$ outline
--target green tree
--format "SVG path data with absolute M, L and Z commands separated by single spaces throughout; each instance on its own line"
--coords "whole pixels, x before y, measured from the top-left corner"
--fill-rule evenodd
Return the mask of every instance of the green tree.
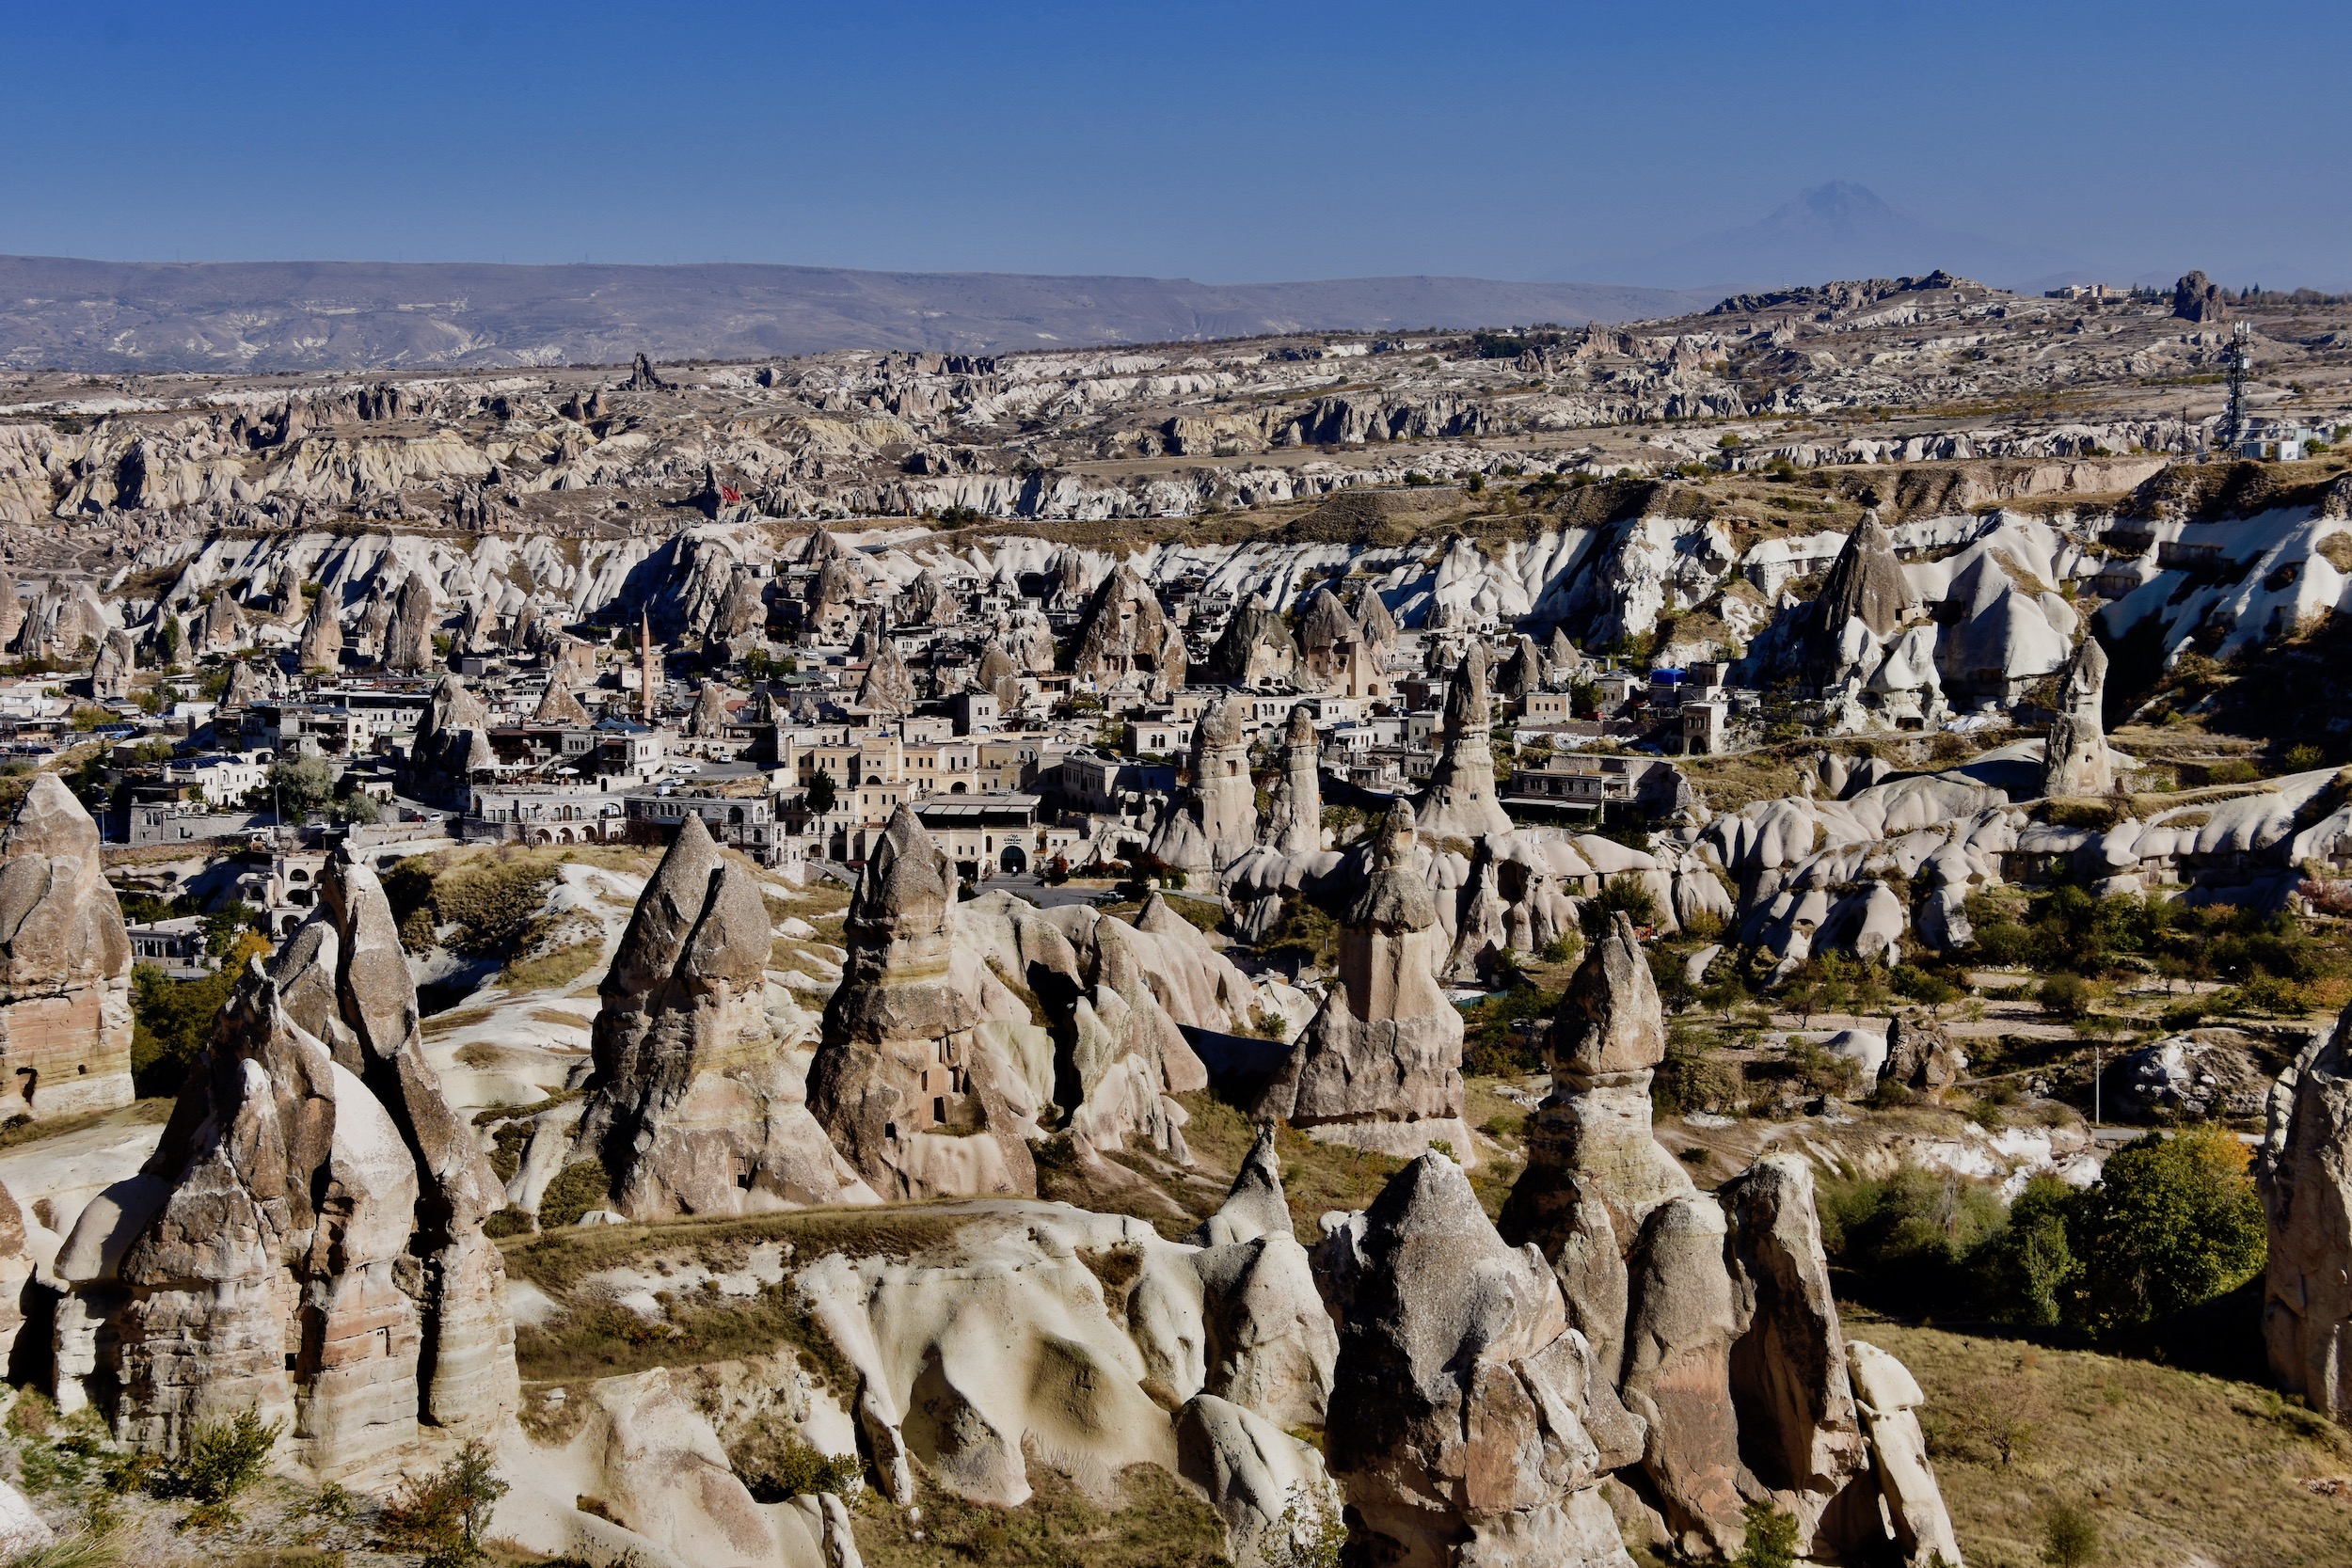
M 2035 1177 L 2011 1203 L 2005 1226 L 1983 1245 L 1976 1268 L 1991 1316 L 2037 1327 L 2054 1327 L 2071 1313 L 2082 1268 L 2069 1242 L 2068 1221 L 2081 1196 L 2054 1177 Z
M 196 981 L 173 981 L 155 964 L 139 964 L 133 972 L 133 1015 L 132 1069 L 135 1093 L 144 1099 L 176 1095 L 189 1069 L 211 1037 L 214 1022 L 228 1002 L 234 978 L 227 969 Z
M 242 900 L 234 900 L 224 909 L 206 917 L 203 923 L 207 952 L 211 957 L 226 958 L 236 946 L 243 931 L 262 929 L 266 919 L 261 911 Z
M 828 771 L 818 770 L 812 779 L 805 797 L 808 809 L 813 815 L 821 816 L 830 813 L 836 803 L 837 794 L 835 784 Z
M 1587 935 L 1597 940 L 1607 927 L 1610 914 L 1620 912 L 1628 914 L 1638 927 L 1655 926 L 1657 919 L 1656 904 L 1652 895 L 1640 879 L 1629 873 L 1622 873 L 1607 880 L 1598 895 L 1585 902 L 1581 912 L 1581 920 Z
M 230 1419 L 198 1425 L 180 1458 L 159 1470 L 151 1488 L 162 1497 L 189 1498 L 219 1516 L 226 1505 L 262 1478 L 269 1455 L 283 1430 L 283 1421 L 263 1422 L 251 1405 Z
M 166 616 L 156 635 L 156 655 L 159 665 L 167 669 L 175 666 L 184 644 L 184 640 L 180 618 L 175 614 Z
M 2063 1500 L 2051 1503 L 2043 1517 L 2043 1560 L 2052 1568 L 2085 1568 L 2098 1557 L 2101 1533 L 2095 1517 L 2088 1511 Z
M 316 757 L 281 758 L 270 766 L 267 785 L 274 806 L 283 814 L 284 820 L 302 824 L 326 812 L 332 799 L 335 780 L 332 769 L 324 759 Z
M 2097 1330 L 2165 1318 L 2229 1292 L 2263 1267 L 2266 1252 L 2265 1220 L 2254 1184 L 2247 1171 L 2247 1151 L 2225 1128 L 2205 1125 L 2169 1136 L 2153 1132 L 2109 1157 L 2098 1182 L 2070 1209 L 2069 1245 L 2082 1262 L 2085 1326 Z
M 332 812 L 335 820 L 350 826 L 372 825 L 379 821 L 381 814 L 379 804 L 373 797 L 362 792 L 355 791 L 333 803 Z

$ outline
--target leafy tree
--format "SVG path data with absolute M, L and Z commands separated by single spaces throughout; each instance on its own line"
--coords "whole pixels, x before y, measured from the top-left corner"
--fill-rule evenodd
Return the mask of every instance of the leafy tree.
M 262 1422 L 256 1407 L 249 1406 L 230 1419 L 200 1424 L 190 1437 L 186 1449 L 177 1460 L 157 1471 L 150 1488 L 161 1497 L 189 1498 L 215 1519 L 223 1517 L 226 1506 L 261 1478 L 270 1453 L 283 1430 L 282 1421 Z
M 1260 1556 L 1266 1568 L 1340 1568 L 1347 1532 L 1339 1512 L 1300 1485 L 1293 1485 L 1281 1513 L 1262 1531 L 1259 1542 Z
M 156 654 L 159 664 L 167 669 L 175 666 L 184 644 L 184 640 L 181 620 L 175 613 L 165 618 L 156 637 Z
M 2043 1560 L 2053 1568 L 2085 1568 L 2096 1559 L 2101 1543 L 2098 1523 L 2090 1512 L 2064 1500 L 2051 1503 L 2043 1518 Z
M 2037 999 L 2044 1011 L 2061 1019 L 2080 1019 L 2090 1011 L 2092 1002 L 2091 989 L 2078 974 L 2058 972 L 2044 978 L 2037 989 Z
M 134 968 L 132 1068 L 135 1092 L 142 1098 L 175 1096 L 193 1063 L 210 1038 L 215 1020 L 228 1003 L 235 973 L 227 969 L 199 980 L 174 981 L 156 964 L 140 964 Z
M 2068 1221 L 2080 1195 L 2054 1178 L 2036 1177 L 2012 1202 L 2005 1227 L 1984 1244 L 1977 1267 L 1991 1315 L 2037 1327 L 2055 1327 L 2070 1313 L 2081 1268 L 2069 1241 Z
M 2247 1165 L 2247 1150 L 2223 1127 L 2203 1125 L 2169 1137 L 2153 1132 L 2109 1156 L 2099 1181 L 2074 1205 L 2068 1222 L 2069 1245 L 2083 1264 L 2084 1325 L 2102 1330 L 2167 1317 L 2225 1294 L 2262 1268 L 2266 1253 L 2265 1220 Z
M 1607 929 L 1610 914 L 1625 912 L 1638 927 L 1655 926 L 1657 919 L 1655 901 L 1650 892 L 1639 879 L 1629 873 L 1622 873 L 1607 880 L 1598 895 L 1585 902 L 1581 912 L 1581 919 L 1587 935 L 1597 940 Z
M 1961 994 L 1960 989 L 1941 976 L 1909 964 L 1898 964 L 1891 976 L 1895 991 L 1908 999 L 1935 1008 L 1957 1000 Z
M 836 784 L 828 771 L 818 770 L 812 779 L 805 797 L 808 809 L 813 815 L 820 816 L 830 814 L 837 801 Z
M 262 912 L 243 900 L 235 900 L 220 911 L 207 916 L 203 923 L 207 953 L 225 959 L 236 946 L 243 931 L 261 931 L 266 921 Z
M 362 792 L 356 791 L 334 802 L 332 816 L 336 821 L 352 826 L 373 825 L 380 820 L 380 807 L 374 798 Z
M 498 1475 L 492 1449 L 479 1438 L 469 1440 L 437 1470 L 409 1478 L 382 1512 L 381 1520 L 388 1532 L 408 1544 L 425 1548 L 423 1561 L 427 1568 L 453 1568 L 484 1560 L 482 1541 L 496 1502 L 511 1489 Z
M 316 757 L 281 758 L 271 765 L 266 784 L 273 804 L 284 814 L 284 819 L 300 824 L 325 813 L 332 800 L 335 781 L 332 769 L 324 759 Z

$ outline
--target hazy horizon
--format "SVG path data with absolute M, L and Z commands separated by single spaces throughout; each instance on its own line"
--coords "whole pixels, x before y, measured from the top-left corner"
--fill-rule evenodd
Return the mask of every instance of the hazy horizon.
M 1219 4 L 1129 11 L 1038 5 L 1016 14 L 930 5 L 650 13 L 600 4 L 492 11 L 428 4 L 389 12 L 289 12 L 230 30 L 204 13 L 138 4 L 9 12 L 0 38 L 26 70 L 0 113 L 12 152 L 0 180 L 0 253 L 127 261 L 745 262 L 866 270 L 1188 279 L 1212 284 L 1416 276 L 1648 285 L 1660 278 L 1594 274 L 1589 259 L 1654 257 L 1758 225 L 1804 191 L 1845 181 L 1933 230 L 2078 259 L 2084 271 L 2122 279 L 2201 267 L 2233 286 L 2352 283 L 2352 192 L 2328 55 L 2292 42 L 2329 31 L 2330 12 L 2280 5 L 2217 21 L 2186 8 L 1981 8 L 1966 16 L 1840 6 L 1763 11 L 1714 4 L 1662 11 L 1501 6 L 1455 14 L 1375 5 L 1336 27 L 1317 14 Z

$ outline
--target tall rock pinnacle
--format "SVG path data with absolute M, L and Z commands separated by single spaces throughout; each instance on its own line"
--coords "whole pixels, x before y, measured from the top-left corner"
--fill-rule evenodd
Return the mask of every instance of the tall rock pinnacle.
M 1383 823 L 1367 880 L 1342 920 L 1338 974 L 1319 1009 L 1259 1102 L 1259 1116 L 1283 1117 L 1319 1140 L 1399 1155 L 1414 1154 L 1443 1141 L 1467 1163 L 1476 1157 L 1462 1114 L 1462 1018 L 1434 979 L 1445 940 L 1429 890 L 1413 861 L 1415 835 L 1409 808 L 1398 800 Z
M 2058 675 L 2058 710 L 2047 736 L 2042 793 L 2050 798 L 2102 795 L 2115 787 L 2114 761 L 2104 736 L 2103 703 L 2108 658 L 2094 637 L 2085 637 Z
M 1488 731 L 1491 721 L 1486 649 L 1482 642 L 1473 642 L 1448 686 L 1444 712 L 1443 751 L 1427 786 L 1419 798 L 1417 811 L 1419 831 L 1432 838 L 1457 837 L 1471 839 L 1512 832 L 1512 823 L 1499 802 Z

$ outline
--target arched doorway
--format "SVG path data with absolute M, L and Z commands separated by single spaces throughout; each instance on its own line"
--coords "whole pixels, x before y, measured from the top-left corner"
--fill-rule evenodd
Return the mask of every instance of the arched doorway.
M 1028 856 L 1019 845 L 1008 844 L 1001 852 L 1000 863 L 1002 869 L 1006 874 L 1018 876 L 1025 873 L 1028 867 Z

